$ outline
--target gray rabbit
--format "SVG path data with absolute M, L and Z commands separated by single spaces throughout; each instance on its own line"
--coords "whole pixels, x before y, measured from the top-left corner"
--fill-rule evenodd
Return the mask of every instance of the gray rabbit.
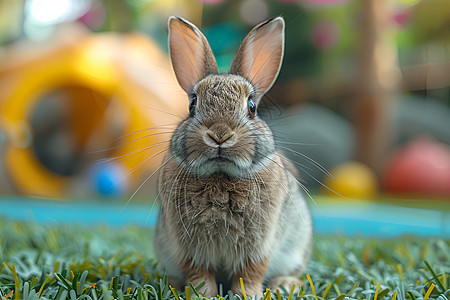
M 230 284 L 232 291 L 242 295 L 239 279 L 243 278 L 247 296 L 262 295 L 264 286 L 275 289 L 282 285 L 290 289 L 293 284 L 300 284 L 298 277 L 305 268 L 310 257 L 312 242 L 312 223 L 309 211 L 298 184 L 296 170 L 293 166 L 275 147 L 273 135 L 266 123 L 257 116 L 257 107 L 262 97 L 272 86 L 280 70 L 284 49 L 284 20 L 280 17 L 268 20 L 254 27 L 244 39 L 232 64 L 230 74 L 219 74 L 217 64 L 207 40 L 198 28 L 187 20 L 173 16 L 169 20 L 169 47 L 172 63 L 178 82 L 190 99 L 189 113 L 175 130 L 170 142 L 170 147 L 160 171 L 158 187 L 159 191 L 160 210 L 155 239 L 155 249 L 160 264 L 166 271 L 172 284 L 179 287 L 189 282 L 196 286 L 205 282 L 201 291 L 205 297 L 217 296 L 217 281 L 224 279 Z

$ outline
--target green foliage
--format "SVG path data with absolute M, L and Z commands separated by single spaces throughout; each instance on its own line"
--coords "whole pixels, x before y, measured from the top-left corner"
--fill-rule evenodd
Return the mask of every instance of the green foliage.
M 0 219 L 0 277 L 0 299 L 121 299 L 192 300 L 202 299 L 197 287 L 189 286 L 183 291 L 177 291 L 172 288 L 154 260 L 151 229 L 134 227 L 120 228 L 101 226 L 77 226 L 66 224 L 39 224 L 4 220 Z M 303 285 L 295 292 L 284 290 L 267 292 L 264 299 L 309 299 L 313 300 L 330 299 L 412 299 L 450 300 L 450 241 L 437 238 L 422 239 L 410 237 L 404 237 L 394 240 L 317 236 L 315 240 L 313 259 L 308 268 L 308 275 L 303 276 Z M 240 300 L 240 297 L 220 289 L 220 300 Z

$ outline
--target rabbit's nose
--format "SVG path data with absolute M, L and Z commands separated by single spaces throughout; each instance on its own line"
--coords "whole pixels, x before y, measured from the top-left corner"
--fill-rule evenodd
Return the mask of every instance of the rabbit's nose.
M 225 148 L 225 147 L 229 147 L 235 144 L 236 140 L 236 136 L 234 132 L 233 131 L 229 131 L 225 133 L 221 134 L 218 134 L 218 133 L 211 130 L 207 130 L 204 135 L 203 138 L 204 142 L 209 146 L 214 147 L 220 147 L 218 146 Z

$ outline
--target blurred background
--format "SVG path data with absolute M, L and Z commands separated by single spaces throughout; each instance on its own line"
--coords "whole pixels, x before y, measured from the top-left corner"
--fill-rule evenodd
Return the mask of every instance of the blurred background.
M 272 128 L 279 148 L 299 167 L 302 182 L 317 201 L 322 213 L 337 203 L 349 201 L 354 213 L 359 200 L 435 209 L 439 214 L 437 227 L 450 234 L 450 73 L 450 1 L 443 0 L 102 0 L 1 0 L 0 5 L 0 196 L 0 213 L 11 215 L 18 208 L 35 205 L 34 197 L 60 200 L 66 203 L 79 199 L 100 201 L 102 208 L 116 198 L 119 209 L 132 200 L 147 202 L 156 198 L 155 182 L 159 165 L 167 148 L 171 131 L 187 112 L 188 104 L 184 93 L 176 82 L 167 54 L 167 18 L 172 15 L 183 16 L 198 25 L 207 36 L 222 72 L 227 72 L 242 38 L 253 26 L 270 17 L 282 15 L 286 22 L 286 53 L 279 78 L 261 104 L 259 112 Z M 46 207 L 57 207 L 62 202 L 51 202 Z M 381 206 L 380 211 L 397 210 Z

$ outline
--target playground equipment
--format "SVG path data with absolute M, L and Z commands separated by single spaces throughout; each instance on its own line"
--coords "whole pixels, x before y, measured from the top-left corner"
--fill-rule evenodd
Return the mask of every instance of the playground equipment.
M 66 196 L 74 179 L 84 175 L 83 170 L 101 160 L 116 164 L 123 170 L 122 180 L 127 182 L 133 188 L 154 172 L 162 160 L 172 128 L 186 112 L 185 95 L 178 86 L 167 56 L 154 42 L 142 35 L 90 34 L 77 27 L 65 27 L 58 32 L 47 42 L 20 42 L 6 49 L 0 59 L 0 129 L 6 137 L 2 155 L 3 165 L 11 182 L 20 194 L 58 198 Z

